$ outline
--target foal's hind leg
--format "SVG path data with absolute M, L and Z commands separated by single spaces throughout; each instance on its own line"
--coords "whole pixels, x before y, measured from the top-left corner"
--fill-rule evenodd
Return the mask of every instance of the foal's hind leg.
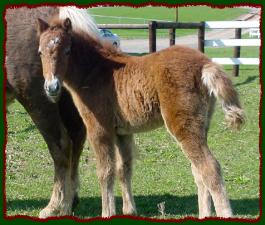
M 123 214 L 128 215 L 132 215 L 136 214 L 136 209 L 134 199 L 132 194 L 131 185 L 132 170 L 133 154 L 134 141 L 132 135 L 126 135 L 128 136 L 123 135 L 125 136 L 119 136 L 117 137 L 116 146 L 117 144 L 116 157 L 117 161 L 116 164 L 117 174 L 119 178 L 120 183 L 122 192 L 123 206 Z
M 221 173 L 221 169 L 219 164 L 209 150 L 206 141 L 205 125 L 203 116 L 198 114 L 191 114 L 187 110 L 184 114 L 182 110 L 178 113 L 171 110 L 164 110 L 163 116 L 166 124 L 170 132 L 180 143 L 183 151 L 191 162 L 193 167 L 194 167 L 193 172 L 195 176 L 195 179 L 199 185 L 199 204 L 202 204 L 198 207 L 201 211 L 199 213 L 200 217 L 204 217 L 209 216 L 210 203 L 208 193 L 205 188 L 207 188 L 211 195 L 213 200 L 217 216 L 220 217 L 232 217 L 232 212 L 228 198 L 225 189 Z M 205 211 L 201 208 L 206 207 Z
M 198 191 L 198 198 L 199 214 L 199 218 L 211 217 L 211 196 L 209 191 L 207 187 L 204 185 L 203 180 L 199 172 L 198 172 L 196 167 L 192 164 L 191 166 L 192 170 L 192 174 L 193 174 Z
M 200 144 L 193 142 L 191 145 L 191 140 L 193 137 L 191 137 L 181 142 L 183 151 L 185 152 L 192 163 L 194 168 L 193 171 L 195 171 L 195 180 L 197 180 L 198 190 L 199 210 L 200 210 L 199 214 L 200 218 L 203 218 L 209 216 L 210 210 L 210 198 L 209 193 L 211 194 L 214 204 L 217 216 L 220 217 L 226 217 L 224 218 L 232 217 L 232 212 L 229 201 L 227 197 L 221 172 L 221 168 L 218 162 L 211 153 L 208 148 L 206 143 Z M 201 151 L 199 156 L 197 151 Z
M 191 165 L 192 173 L 194 177 L 195 182 L 197 186 L 198 192 L 198 198 L 199 214 L 199 218 L 211 217 L 211 206 L 212 205 L 211 196 L 207 186 L 204 185 L 202 177 L 196 167 L 192 164 Z M 208 130 L 209 132 L 210 121 L 212 117 L 215 105 L 215 103 L 216 99 L 212 96 L 210 99 L 208 106 L 208 110 L 207 117 L 205 124 L 205 137 L 207 141 Z

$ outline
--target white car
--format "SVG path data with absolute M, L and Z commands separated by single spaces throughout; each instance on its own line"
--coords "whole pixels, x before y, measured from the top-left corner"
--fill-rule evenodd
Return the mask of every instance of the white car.
M 113 46 L 118 47 L 120 46 L 120 39 L 118 35 L 117 34 L 113 34 L 110 30 L 106 29 L 99 29 L 100 35 L 103 39 L 104 40 L 105 40 L 111 43 Z

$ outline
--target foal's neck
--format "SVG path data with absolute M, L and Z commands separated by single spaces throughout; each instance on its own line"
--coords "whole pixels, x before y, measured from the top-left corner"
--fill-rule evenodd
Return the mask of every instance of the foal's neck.
M 91 84 L 97 82 L 97 80 L 104 78 L 110 79 L 113 74 L 114 69 L 124 66 L 124 60 L 120 61 L 120 58 L 124 58 L 128 57 L 118 52 L 113 49 L 106 47 L 98 41 L 90 37 L 84 33 L 72 33 L 72 48 L 71 55 L 69 63 L 67 76 L 65 81 L 69 84 L 69 83 L 77 88 Z

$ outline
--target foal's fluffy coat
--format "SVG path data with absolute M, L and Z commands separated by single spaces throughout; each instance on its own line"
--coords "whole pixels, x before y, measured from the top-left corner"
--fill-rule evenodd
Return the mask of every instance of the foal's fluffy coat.
M 102 197 L 102 217 L 109 217 L 116 214 L 113 189 L 115 169 L 120 180 L 122 191 L 124 214 L 135 214 L 136 210 L 131 189 L 132 159 L 133 133 L 150 130 L 164 124 L 171 135 L 179 142 L 184 153 L 191 162 L 192 170 L 198 189 L 199 213 L 200 218 L 211 216 L 211 196 L 213 200 L 217 216 L 222 217 L 231 217 L 232 213 L 223 182 L 220 165 L 208 149 L 207 140 L 207 133 L 216 98 L 220 100 L 224 110 L 228 124 L 233 127 L 238 128 L 244 121 L 243 114 L 236 92 L 223 70 L 203 54 L 196 50 L 181 46 L 175 46 L 156 53 L 140 57 L 129 56 L 113 50 L 97 41 L 82 31 L 72 31 L 70 19 L 66 19 L 62 21 L 55 21 L 50 25 L 39 19 L 40 46 L 42 62 L 45 80 L 49 82 L 56 77 L 58 81 L 63 83 L 70 93 L 87 129 L 87 137 L 96 154 L 98 175 L 101 187 Z M 51 48 L 47 48 L 48 43 L 58 37 L 60 41 Z M 65 55 L 65 49 L 71 48 L 70 55 Z M 48 97 L 54 98 L 54 93 Z

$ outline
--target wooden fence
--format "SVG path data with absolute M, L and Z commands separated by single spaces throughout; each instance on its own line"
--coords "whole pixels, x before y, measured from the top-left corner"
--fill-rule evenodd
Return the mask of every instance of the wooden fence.
M 259 65 L 259 58 L 240 58 L 240 46 L 260 46 L 261 44 L 260 39 L 241 39 L 242 33 L 242 29 L 257 28 L 260 26 L 258 21 L 214 21 L 194 23 L 168 22 L 150 21 L 149 24 L 103 24 L 99 25 L 99 28 L 116 29 L 149 29 L 149 52 L 156 52 L 156 33 L 157 29 L 169 29 L 169 45 L 175 45 L 175 37 L 176 29 L 198 29 L 198 49 L 203 53 L 206 47 L 234 47 L 234 53 L 233 57 L 229 58 L 212 58 L 213 61 L 222 64 L 233 65 L 233 73 L 235 77 L 239 75 L 239 64 L 250 65 Z M 235 39 L 228 39 L 206 40 L 205 37 L 205 29 L 235 29 Z

